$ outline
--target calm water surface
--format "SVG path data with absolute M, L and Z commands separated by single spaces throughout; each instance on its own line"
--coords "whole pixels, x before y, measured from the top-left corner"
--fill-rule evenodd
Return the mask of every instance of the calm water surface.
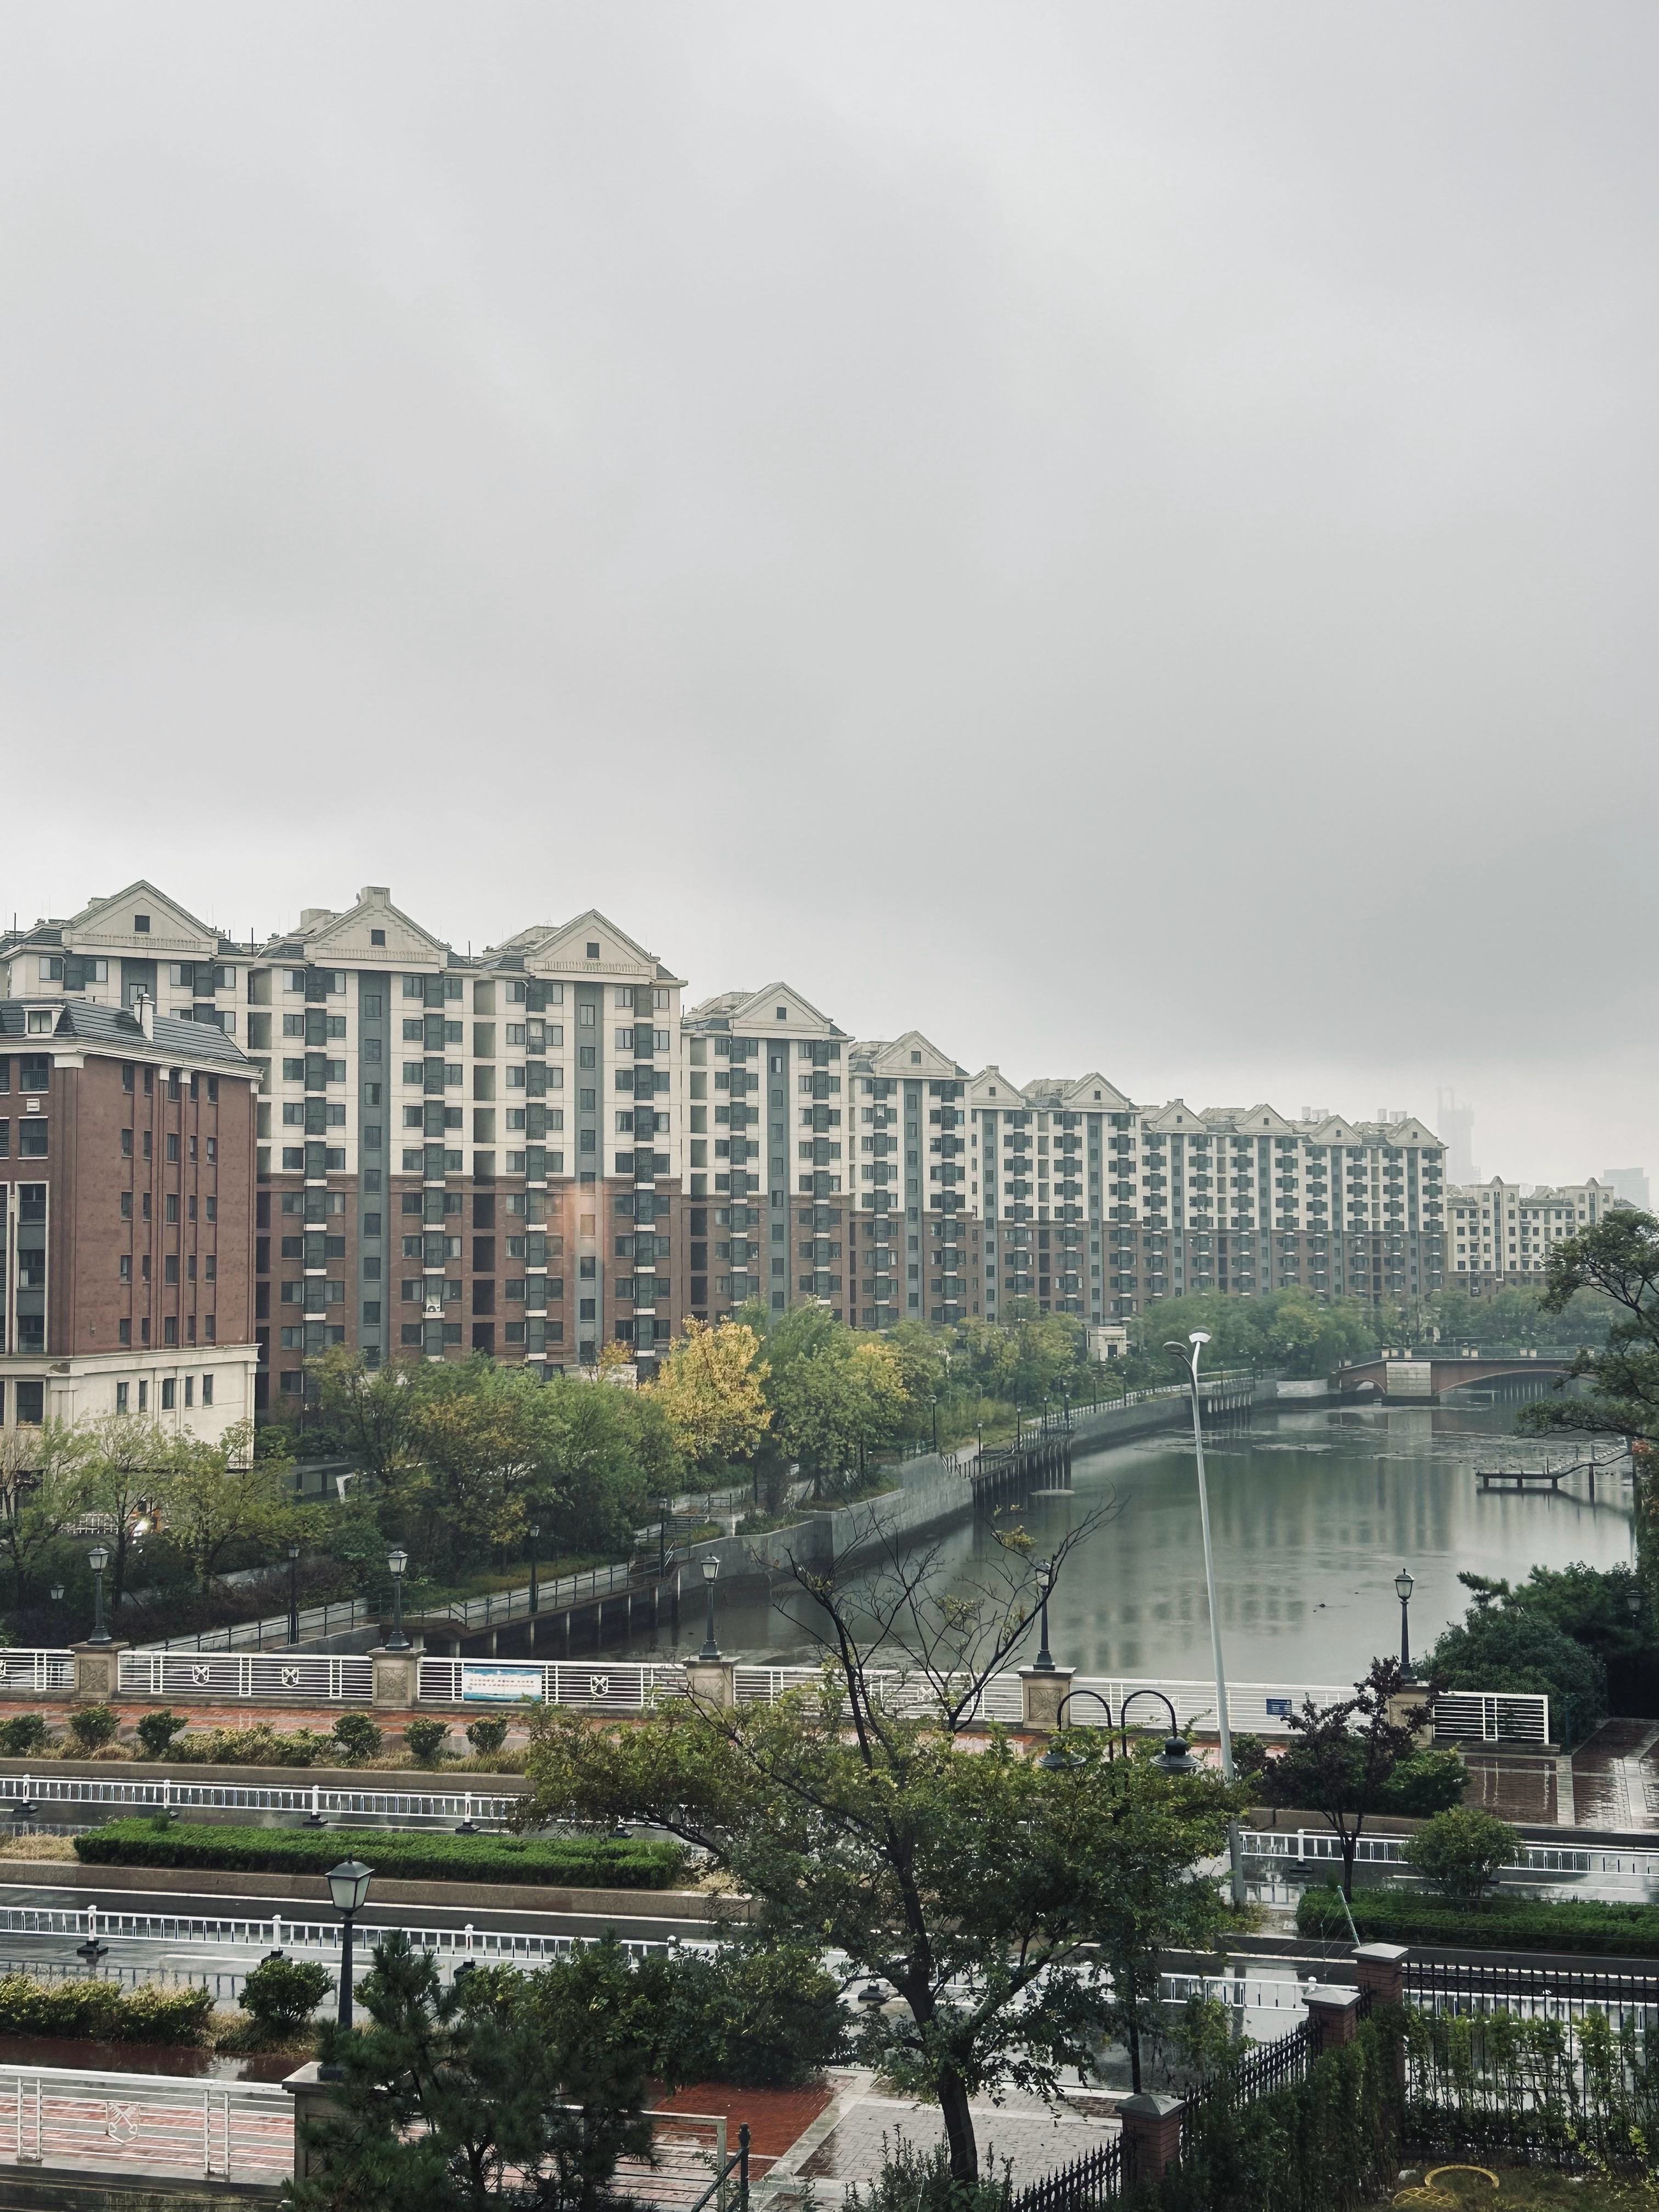
M 1206 1453 L 1226 1663 L 1233 1680 L 1341 1684 L 1363 1670 L 1374 1653 L 1397 1650 L 1399 1611 L 1392 1581 L 1403 1564 L 1417 1579 L 1410 1614 L 1413 1651 L 1419 1656 L 1468 1601 L 1455 1577 L 1461 1569 L 1521 1580 L 1534 1564 L 1614 1565 L 1632 1556 L 1627 1486 L 1601 1477 L 1593 1502 L 1583 1480 L 1557 1495 L 1479 1491 L 1477 1467 L 1543 1460 L 1542 1443 L 1514 1437 L 1515 1404 L 1461 1410 L 1430 1407 L 1322 1409 L 1257 1415 L 1252 1427 L 1209 1438 Z M 1114 1516 L 1074 1551 L 1049 1610 L 1054 1659 L 1086 1673 L 1198 1678 L 1210 1670 L 1208 1626 L 1191 1443 L 1171 1431 L 1138 1443 L 1076 1455 L 1073 1498 L 1033 1501 L 1024 1519 L 1040 1546 L 1095 1507 L 1111 1506 Z M 720 1645 L 746 1657 L 799 1662 L 813 1656 L 808 1638 L 768 1605 L 763 1589 L 728 1585 L 719 1593 Z M 988 1541 L 983 1529 L 965 1524 L 944 1537 L 945 1571 L 967 1575 Z M 702 1607 L 686 1608 L 679 1650 L 702 1641 Z

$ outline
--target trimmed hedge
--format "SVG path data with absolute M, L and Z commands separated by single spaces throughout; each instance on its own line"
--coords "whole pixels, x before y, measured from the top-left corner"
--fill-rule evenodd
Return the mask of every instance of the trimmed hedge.
M 1585 1901 L 1550 1902 L 1490 1897 L 1479 1911 L 1450 1905 L 1431 1893 L 1405 1890 L 1359 1888 L 1352 1897 L 1352 1917 L 1362 1942 L 1419 1942 L 1449 1947 L 1572 1952 L 1601 1955 L 1659 1955 L 1659 1905 Z M 1304 1890 L 1297 1909 L 1298 1932 L 1342 1940 L 1349 1932 L 1336 1888 L 1322 1887 Z
M 213 1993 L 202 1988 L 171 1989 L 147 1984 L 128 1992 L 113 1982 L 82 1978 L 46 1984 L 20 1972 L 0 1975 L 0 2035 L 52 2037 L 156 2045 L 199 2045 L 204 2040 L 214 2009 Z
M 681 1876 L 686 1856 L 679 1846 L 654 1842 L 446 1835 L 392 1831 L 301 1830 L 169 1823 L 141 1818 L 111 1822 L 73 1839 L 82 1863 L 184 1869 L 198 1868 L 285 1874 L 323 1874 L 345 1858 L 358 1857 L 386 1879 L 546 1885 L 604 1889 L 667 1889 Z

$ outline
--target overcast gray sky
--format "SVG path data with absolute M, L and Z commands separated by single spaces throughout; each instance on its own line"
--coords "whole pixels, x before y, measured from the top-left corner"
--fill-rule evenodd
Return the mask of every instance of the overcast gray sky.
M 857 1035 L 920 1026 L 971 1066 L 994 1057 L 1018 1079 L 1098 1065 L 1139 1097 L 1432 1111 L 1440 1083 L 1473 1101 L 1480 1163 L 1530 1181 L 1658 1159 L 1654 1030 L 1656 130 L 1659 21 L 1650 4 L 836 5 L 34 5 L 0 7 L 0 694 L 9 833 L 0 900 L 28 920 L 147 874 L 240 935 L 383 881 L 415 915 L 464 944 L 599 904 L 706 993 L 785 975 Z

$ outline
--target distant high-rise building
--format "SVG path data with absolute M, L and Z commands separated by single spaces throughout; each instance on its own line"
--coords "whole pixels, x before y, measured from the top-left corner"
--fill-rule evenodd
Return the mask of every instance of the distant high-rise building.
M 1473 1134 L 1473 1109 L 1455 1103 L 1455 1089 L 1448 1088 L 1437 1092 L 1437 1125 L 1446 1146 L 1448 1180 L 1453 1183 L 1466 1185 L 1479 1183 L 1483 1180 L 1480 1168 L 1474 1162 L 1472 1148 Z
M 1650 1210 L 1649 1180 L 1644 1170 L 1638 1167 L 1621 1169 L 1604 1169 L 1601 1179 L 1602 1182 L 1611 1186 L 1620 1198 L 1643 1210 Z

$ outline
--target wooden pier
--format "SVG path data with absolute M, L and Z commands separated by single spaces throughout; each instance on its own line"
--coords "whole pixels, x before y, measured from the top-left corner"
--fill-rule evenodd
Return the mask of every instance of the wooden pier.
M 1597 1475 L 1613 1476 L 1627 1479 L 1632 1469 L 1629 1452 L 1621 1448 L 1611 1451 L 1557 1463 L 1547 1461 L 1542 1468 L 1518 1468 L 1475 1470 L 1480 1490 L 1558 1491 L 1562 1481 L 1581 1474 L 1588 1478 L 1590 1498 L 1595 1498 Z

